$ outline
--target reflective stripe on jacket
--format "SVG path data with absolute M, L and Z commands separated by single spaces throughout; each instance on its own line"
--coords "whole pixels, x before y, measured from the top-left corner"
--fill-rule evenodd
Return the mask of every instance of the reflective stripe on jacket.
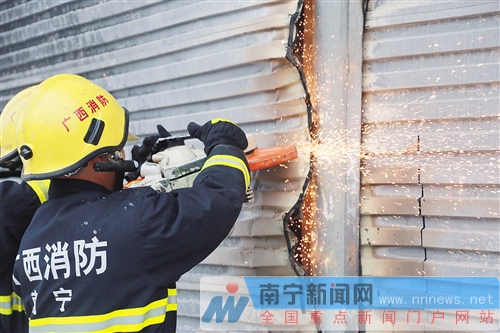
M 35 180 L 31 181 L 26 182 L 32 189 L 36 194 L 40 201 L 40 203 L 44 203 L 48 198 L 48 191 L 50 184 L 50 180 Z

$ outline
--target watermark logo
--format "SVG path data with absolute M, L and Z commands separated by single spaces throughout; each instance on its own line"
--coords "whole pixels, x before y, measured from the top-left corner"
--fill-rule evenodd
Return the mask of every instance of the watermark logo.
M 200 326 L 201 330 L 224 331 L 343 331 L 447 331 L 466 332 L 495 331 L 500 328 L 500 280 L 496 277 L 316 277 L 233 277 L 202 277 L 200 284 Z
M 215 314 L 215 323 L 222 323 L 227 315 L 227 323 L 237 323 L 249 301 L 249 297 L 245 296 L 239 296 L 235 304 L 235 296 L 231 295 L 226 298 L 224 303 L 224 296 L 216 296 L 212 297 L 208 306 L 201 318 L 201 321 L 205 323 L 211 323 Z M 234 282 L 227 282 L 226 289 L 229 294 L 235 294 L 239 288 L 238 283 Z

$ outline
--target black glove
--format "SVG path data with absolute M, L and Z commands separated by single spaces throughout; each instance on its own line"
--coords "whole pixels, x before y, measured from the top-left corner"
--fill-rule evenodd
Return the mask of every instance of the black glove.
M 132 159 L 138 162 L 140 166 L 147 161 L 152 161 L 151 157 L 159 151 L 155 143 L 161 138 L 171 137 L 171 135 L 162 125 L 157 124 L 158 135 L 154 135 L 145 137 L 141 146 L 136 145 L 135 144 L 131 150 Z M 125 180 L 130 181 L 136 179 L 140 176 L 140 171 L 130 172 L 125 175 Z M 163 144 L 162 147 L 163 150 L 169 147 L 167 146 L 168 145 Z
M 189 133 L 192 137 L 197 138 L 204 143 L 205 147 L 204 148 L 205 154 L 208 156 L 214 147 L 220 144 L 232 145 L 242 150 L 247 149 L 248 143 L 245 133 L 236 125 L 228 120 L 219 118 L 209 121 L 202 126 L 201 126 L 193 122 L 189 123 L 187 128 Z
M 141 165 L 147 161 L 151 161 L 151 156 L 159 151 L 153 151 L 153 148 L 158 139 L 172 136 L 162 125 L 157 125 L 158 135 L 154 135 L 145 137 L 141 146 L 134 145 L 131 151 L 132 159 L 137 161 Z

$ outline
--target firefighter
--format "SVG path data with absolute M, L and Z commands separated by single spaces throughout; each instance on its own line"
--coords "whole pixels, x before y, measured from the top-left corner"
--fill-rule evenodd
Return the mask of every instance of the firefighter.
M 47 199 L 48 180 L 38 181 L 20 182 L 5 180 L 0 183 L 0 196 L 1 200 L 0 221 L 0 332 L 27 332 L 28 326 L 27 317 L 23 311 L 23 307 L 20 299 L 13 291 L 12 282 L 12 276 L 15 259 L 22 237 L 30 222 L 36 210 Z M 1 134 L 0 139 L 0 166 L 14 173 L 22 166 L 21 160 L 18 155 L 15 140 L 15 127 L 22 107 L 37 86 L 33 86 L 23 90 L 15 95 L 7 104 L 0 115 Z
M 23 180 L 50 179 L 49 200 L 38 209 L 22 240 L 14 267 L 14 289 L 21 298 L 29 319 L 30 331 L 68 332 L 72 331 L 175 332 L 175 324 L 165 321 L 169 301 L 168 288 L 186 272 L 206 258 L 227 236 L 240 213 L 250 179 L 249 168 L 243 152 L 247 145 L 246 135 L 238 126 L 224 119 L 214 119 L 201 126 L 193 122 L 188 125 L 188 132 L 203 142 L 207 160 L 191 187 L 160 194 L 147 186 L 121 190 L 124 170 L 117 167 L 118 171 L 98 172 L 93 168 L 96 162 L 118 165 L 122 162 L 118 152 L 123 148 L 128 134 L 128 113 L 107 91 L 84 78 L 71 74 L 60 74 L 43 81 L 25 106 L 16 131 L 16 137 L 24 167 L 21 176 Z

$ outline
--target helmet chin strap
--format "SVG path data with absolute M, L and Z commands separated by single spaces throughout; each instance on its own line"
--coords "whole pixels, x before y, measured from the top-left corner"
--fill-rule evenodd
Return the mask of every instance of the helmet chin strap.
M 115 181 L 115 185 L 113 189 L 113 191 L 119 191 L 123 189 L 123 185 L 125 173 L 125 171 L 115 171 L 116 178 Z

